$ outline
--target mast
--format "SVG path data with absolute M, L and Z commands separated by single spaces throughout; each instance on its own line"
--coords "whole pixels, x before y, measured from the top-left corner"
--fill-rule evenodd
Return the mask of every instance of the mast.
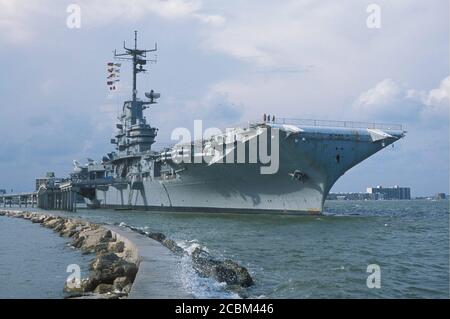
M 146 71 L 143 67 L 147 62 L 156 63 L 156 59 L 147 59 L 147 53 L 156 51 L 157 47 L 156 42 L 153 49 L 138 49 L 137 38 L 137 31 L 134 31 L 134 48 L 127 48 L 124 40 L 123 47 L 126 52 L 118 53 L 114 49 L 114 59 L 132 61 L 133 88 L 132 86 L 132 100 L 125 101 L 122 109 L 122 113 L 118 119 L 121 122 L 116 125 L 118 130 L 114 139 L 111 140 L 112 143 L 117 145 L 117 149 L 121 155 L 139 154 L 151 150 L 151 146 L 154 142 L 157 135 L 157 128 L 150 126 L 144 116 L 143 111 L 151 105 L 158 103 L 154 100 L 159 99 L 160 95 L 152 90 L 144 95 L 150 100 L 142 100 L 137 98 L 137 74 Z
M 118 53 L 114 49 L 114 58 L 118 60 L 127 60 L 132 61 L 133 82 L 132 95 L 132 101 L 135 102 L 137 101 L 137 73 L 148 71 L 142 67 L 148 62 L 156 63 L 156 59 L 147 59 L 146 53 L 153 52 L 157 51 L 157 46 L 156 42 L 153 49 L 137 49 L 137 31 L 134 31 L 134 49 L 127 48 L 124 40 L 123 47 L 126 53 Z

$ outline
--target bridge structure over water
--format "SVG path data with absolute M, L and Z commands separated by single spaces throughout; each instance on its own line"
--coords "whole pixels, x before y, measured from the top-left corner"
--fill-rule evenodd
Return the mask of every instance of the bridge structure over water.
M 6 206 L 12 207 L 13 205 L 16 206 L 22 207 L 22 206 L 26 207 L 30 206 L 31 207 L 37 206 L 38 201 L 38 197 L 36 192 L 28 192 L 23 193 L 16 193 L 4 194 L 0 194 L 0 204 L 4 207 L 8 207 Z
M 36 192 L 13 193 L 5 194 L 0 194 L 0 206 L 7 207 L 17 206 L 20 207 L 36 207 L 48 210 L 55 210 L 76 211 L 79 197 L 88 198 L 95 207 L 95 188 L 107 185 L 111 185 L 114 181 L 107 179 L 79 180 L 75 179 L 68 179 L 56 184 L 52 183 L 42 184 Z

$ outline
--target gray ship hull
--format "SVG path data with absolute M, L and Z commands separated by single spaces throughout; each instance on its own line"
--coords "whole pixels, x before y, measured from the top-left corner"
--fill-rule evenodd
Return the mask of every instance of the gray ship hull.
M 302 127 L 301 134 L 295 134 L 280 126 L 280 165 L 277 173 L 265 175 L 260 173 L 260 164 L 251 164 L 223 163 L 210 165 L 204 164 L 184 164 L 182 170 L 172 179 L 145 178 L 139 182 L 114 184 L 96 189 L 96 197 L 101 207 L 138 209 L 161 211 L 229 212 L 244 213 L 264 213 L 279 212 L 301 214 L 316 214 L 322 212 L 325 199 L 336 180 L 352 167 L 403 136 L 404 131 L 392 130 L 384 130 L 385 137 L 366 129 Z M 302 171 L 307 178 L 300 180 L 293 178 L 293 171 Z

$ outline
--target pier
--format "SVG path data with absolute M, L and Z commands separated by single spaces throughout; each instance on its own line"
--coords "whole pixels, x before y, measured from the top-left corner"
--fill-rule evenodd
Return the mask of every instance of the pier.
M 39 186 L 38 190 L 34 192 L 0 194 L 0 207 L 29 207 L 36 207 L 47 210 L 53 210 L 76 211 L 77 209 L 78 198 L 81 196 L 95 202 L 95 188 L 99 183 L 94 181 L 78 182 L 70 180 L 66 180 L 59 183 L 45 183 Z
M 38 197 L 38 207 L 43 209 L 50 210 L 54 209 L 59 210 L 72 211 L 76 211 L 77 205 L 77 194 L 71 186 L 71 182 L 67 183 L 63 183 L 56 187 L 42 187 L 37 191 Z
M 12 207 L 13 205 L 16 206 L 22 207 L 22 206 L 26 207 L 30 206 L 33 207 L 37 206 L 38 201 L 38 197 L 36 192 L 30 192 L 28 193 L 21 193 L 1 194 L 0 197 L 0 205 L 3 205 L 3 207 L 8 207 L 6 206 Z

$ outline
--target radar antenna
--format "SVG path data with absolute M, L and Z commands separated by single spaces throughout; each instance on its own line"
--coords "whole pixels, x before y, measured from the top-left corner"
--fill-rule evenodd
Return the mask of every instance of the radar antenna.
M 126 52 L 124 53 L 118 53 L 114 49 L 114 58 L 118 60 L 127 60 L 132 61 L 133 65 L 133 82 L 132 101 L 136 103 L 137 88 L 136 77 L 138 73 L 148 71 L 142 67 L 148 63 L 146 62 L 156 63 L 156 55 L 154 59 L 147 59 L 146 53 L 153 52 L 157 51 L 157 46 L 156 42 L 153 49 L 147 50 L 137 49 L 137 31 L 134 31 L 135 36 L 134 41 L 134 49 L 127 48 L 124 40 L 123 47 Z

